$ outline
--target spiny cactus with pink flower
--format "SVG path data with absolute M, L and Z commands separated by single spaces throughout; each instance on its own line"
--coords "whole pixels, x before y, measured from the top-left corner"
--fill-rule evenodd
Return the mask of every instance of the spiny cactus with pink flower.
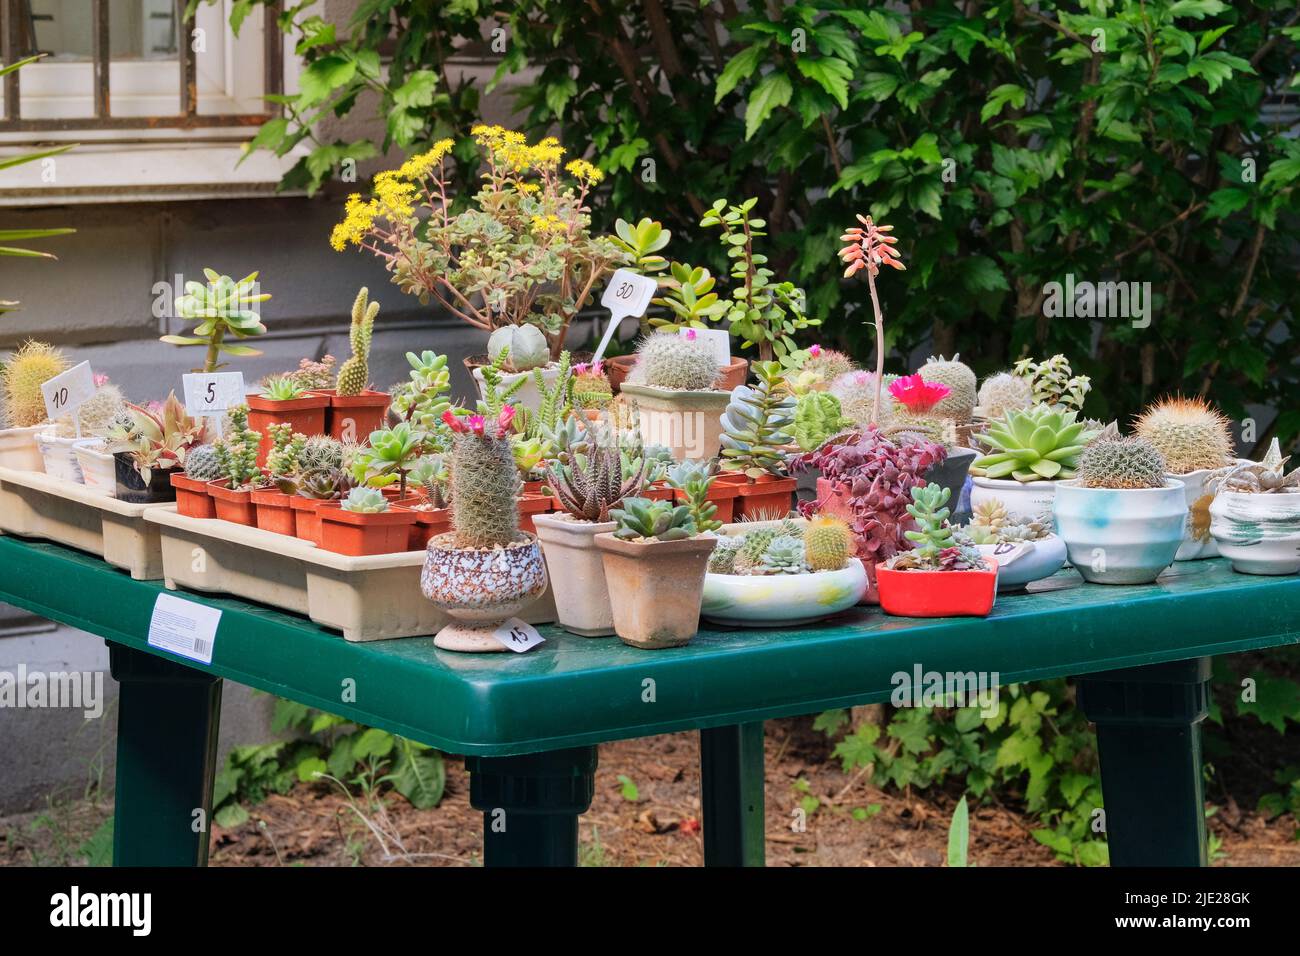
M 449 408 L 442 417 L 454 436 L 451 480 L 453 519 L 456 548 L 479 549 L 506 547 L 519 540 L 517 496 L 520 490 L 520 480 L 513 453 L 510 435 L 515 413 L 514 407 L 506 404 L 494 422 L 489 423 L 485 416 L 459 414 Z
M 883 317 L 875 282 L 883 264 L 900 271 L 905 271 L 900 254 L 894 247 L 898 240 L 890 234 L 894 228 L 889 225 L 876 225 L 870 216 L 856 216 L 862 226 L 849 227 L 840 239 L 848 244 L 839 250 L 840 259 L 848 265 L 844 274 L 847 279 L 860 271 L 866 272 L 873 310 L 877 351 L 876 388 L 870 425 L 878 423 L 880 412 L 881 384 L 884 373 L 884 340 Z

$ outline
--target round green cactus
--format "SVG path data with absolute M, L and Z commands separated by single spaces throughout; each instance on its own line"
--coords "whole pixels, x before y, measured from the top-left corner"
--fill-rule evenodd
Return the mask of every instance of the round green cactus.
M 1150 442 L 1138 437 L 1123 437 L 1097 440 L 1088 445 L 1081 454 L 1078 469 L 1078 483 L 1086 487 L 1095 488 L 1130 489 L 1161 488 L 1165 483 L 1166 462 L 1164 458 Z
M 629 381 L 671 391 L 702 391 L 711 389 L 717 380 L 720 370 L 712 350 L 704 343 L 682 335 L 666 333 L 653 333 L 642 340 L 637 351 L 637 361 L 629 376 Z

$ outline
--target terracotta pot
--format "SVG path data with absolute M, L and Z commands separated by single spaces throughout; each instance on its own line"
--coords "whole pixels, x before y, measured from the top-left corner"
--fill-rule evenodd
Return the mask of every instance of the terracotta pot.
M 410 527 L 410 541 L 408 549 L 413 551 L 425 549 L 429 541 L 435 536 L 452 530 L 451 508 L 422 509 L 423 499 L 412 497 L 397 500 L 398 505 L 410 509 L 416 516 L 416 522 Z
M 187 477 L 182 471 L 174 470 L 170 477 L 170 482 L 176 493 L 177 512 L 188 517 L 203 519 L 215 518 L 216 514 L 214 502 L 209 492 L 208 482 Z
M 140 504 L 149 504 L 175 501 L 176 493 L 170 482 L 171 469 L 152 468 L 150 481 L 146 484 L 136 467 L 130 453 L 120 452 L 114 455 L 115 468 L 116 498 L 122 501 Z
M 228 478 L 208 483 L 209 492 L 213 499 L 217 518 L 250 527 L 256 526 L 256 511 L 251 499 L 251 489 L 232 491 L 227 487 Z
M 558 623 L 572 633 L 586 637 L 602 637 L 615 634 L 613 615 L 601 554 L 592 541 L 595 535 L 615 530 L 616 522 L 592 522 L 579 520 L 568 514 L 546 514 L 536 516 L 537 534 L 545 556 L 552 589 L 555 595 Z
M 708 460 L 718 455 L 721 445 L 722 426 L 721 419 L 730 399 L 730 393 L 721 391 L 667 390 L 639 384 L 625 383 L 622 391 L 627 400 L 637 404 L 640 431 L 645 443 L 667 446 L 675 460 Z
M 520 530 L 529 534 L 535 534 L 536 530 L 533 519 L 534 515 L 552 512 L 555 506 L 552 498 L 548 495 L 539 494 L 535 495 L 523 494 L 518 498 L 519 520 Z
M 295 534 L 299 539 L 307 541 L 319 546 L 321 542 L 321 525 L 318 510 L 327 501 L 320 499 L 316 499 L 299 496 L 291 496 L 289 505 L 294 514 L 295 520 Z
M 627 541 L 615 538 L 611 531 L 594 535 L 594 540 L 601 553 L 608 591 L 611 595 L 615 631 L 626 645 L 646 649 L 659 649 L 686 645 L 698 631 L 701 603 L 708 558 L 718 541 L 714 537 L 702 536 L 672 541 Z
M 421 576 L 421 589 L 425 596 L 456 620 L 435 635 L 435 646 L 447 650 L 467 652 L 502 652 L 508 649 L 491 635 L 504 622 L 540 598 L 547 589 L 546 567 L 536 537 L 529 535 L 504 548 L 482 549 L 462 549 L 454 547 L 454 534 L 443 534 L 433 538 L 429 543 Z
M 529 480 L 522 483 L 522 493 L 529 496 L 544 495 L 543 488 L 546 484 L 546 480 Z
M 787 516 L 791 509 L 794 492 L 798 481 L 791 477 L 782 477 L 766 474 L 756 479 L 734 485 L 739 496 L 736 509 L 737 517 L 753 520 L 761 520 Z
M 748 376 L 749 362 L 745 358 L 733 357 L 729 365 L 722 369 L 715 387 L 720 390 L 729 392 L 739 385 L 744 384 Z M 636 355 L 617 356 L 604 360 L 606 367 L 606 375 L 615 394 L 619 393 L 622 385 L 635 363 Z
M 719 474 L 710 486 L 706 498 L 715 505 L 717 509 L 713 519 L 725 524 L 735 521 L 735 513 L 736 503 L 740 493 L 736 482 L 732 480 L 724 480 L 724 478 L 734 477 Z M 674 490 L 674 498 L 677 504 L 683 504 L 687 502 L 687 496 L 681 490 Z
M 255 490 L 251 494 L 251 500 L 254 506 L 256 527 L 265 530 L 289 536 L 296 536 L 296 524 L 295 513 L 290 506 L 291 496 L 272 488 Z
M 326 422 L 326 432 L 337 440 L 365 444 L 371 432 L 381 429 L 385 426 L 387 410 L 391 399 L 387 393 L 365 390 L 355 396 L 340 396 L 332 389 L 315 391 L 316 395 L 327 396 L 330 401 Z
M 284 401 L 275 401 L 259 395 L 247 396 L 249 411 L 249 427 L 262 435 L 259 447 L 257 462 L 259 467 L 263 466 L 273 444 L 269 429 L 271 425 L 285 423 L 290 424 L 294 432 L 311 436 L 325 433 L 327 413 L 331 403 L 330 396 L 317 393 L 310 393 L 302 398 Z
M 670 487 L 665 480 L 659 480 L 643 488 L 639 496 L 651 500 L 656 500 L 673 501 L 676 491 Z
M 343 510 L 341 501 L 329 501 L 321 504 L 317 511 L 321 526 L 321 548 L 336 553 L 352 556 L 364 556 L 404 552 L 408 549 L 411 525 L 416 521 L 415 513 L 401 506 L 390 506 L 387 511 L 374 513 L 360 513 Z
M 987 616 L 993 607 L 997 588 L 997 566 L 989 570 L 938 571 L 922 570 L 893 570 L 878 564 L 875 569 L 881 607 L 889 614 L 911 617 Z

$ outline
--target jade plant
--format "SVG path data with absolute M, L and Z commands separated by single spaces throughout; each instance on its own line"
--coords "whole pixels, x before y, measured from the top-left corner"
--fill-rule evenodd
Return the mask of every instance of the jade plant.
M 976 440 L 992 450 L 971 464 L 970 474 L 995 479 L 1010 478 L 1023 483 L 1036 481 L 1074 478 L 1083 448 L 1098 435 L 1098 431 L 1087 429 L 1086 424 L 1078 421 L 1076 412 L 1037 404 L 1032 409 L 1009 411 L 1000 421 L 992 422 L 986 431 L 975 436 Z
M 950 511 L 946 506 L 952 491 L 935 483 L 911 489 L 911 502 L 906 509 L 916 525 L 916 529 L 904 532 L 906 538 L 913 543 L 913 548 L 895 556 L 888 565 L 892 570 L 932 570 L 943 571 L 986 570 L 990 569 L 980 554 L 971 547 L 958 542 L 948 521 Z
M 625 540 L 652 539 L 663 541 L 680 540 L 696 536 L 697 530 L 687 505 L 674 505 L 669 501 L 636 497 L 626 499 L 620 508 L 611 509 L 610 516 L 617 524 L 614 537 Z
M 669 486 L 682 494 L 697 529 L 701 532 L 717 531 L 722 525 L 716 519 L 717 507 L 709 498 L 709 492 L 717 478 L 717 473 L 713 470 L 712 463 L 688 460 L 673 465 L 666 472 L 666 480 Z
M 786 430 L 793 423 L 796 402 L 794 398 L 780 389 L 781 368 L 778 362 L 758 362 L 752 367 L 758 382 L 753 386 L 739 386 L 733 390 L 730 401 L 722 417 L 722 445 L 723 467 L 729 470 L 742 471 L 752 480 L 766 474 L 780 476 L 785 474 L 786 468 L 783 446 L 789 445 L 792 440 Z
M 839 250 L 839 257 L 847 266 L 844 275 L 847 279 L 860 271 L 866 272 L 873 312 L 877 355 L 872 410 L 868 425 L 880 424 L 881 406 L 881 392 L 884 376 L 884 352 L 886 345 L 884 336 L 883 317 L 875 282 L 882 265 L 901 271 L 906 270 L 895 247 L 898 239 L 890 234 L 894 228 L 889 225 L 876 225 L 870 216 L 860 215 L 856 217 L 861 225 L 848 228 L 840 238 L 848 244 Z
M 457 415 L 453 408 L 444 413 L 444 419 L 454 434 L 451 471 L 452 520 L 454 531 L 454 547 L 461 549 L 487 549 L 508 547 L 518 541 L 520 534 L 516 499 L 520 489 L 520 480 L 514 461 L 509 438 L 514 409 L 507 405 L 495 420 L 489 421 L 480 415 Z
M 271 298 L 271 294 L 260 292 L 257 281 L 259 273 L 254 272 L 237 281 L 205 267 L 206 285 L 193 280 L 185 284 L 185 294 L 177 298 L 175 304 L 178 317 L 198 323 L 190 335 L 163 335 L 159 341 L 179 346 L 207 348 L 204 365 L 194 371 L 210 373 L 225 367 L 220 358 L 224 355 L 242 357 L 262 355 L 257 349 L 230 341 L 227 336 L 237 339 L 245 339 L 264 334 L 267 330 L 260 318 L 258 305 Z
M 1181 475 L 1204 469 L 1217 469 L 1233 464 L 1233 442 L 1228 418 L 1201 398 L 1172 397 L 1153 403 L 1134 422 L 1134 433 L 1149 442 L 1164 456 L 1169 473 Z
M 351 355 L 339 368 L 335 388 L 338 396 L 356 396 L 365 391 L 369 383 L 368 361 L 375 321 L 380 308 L 379 302 L 369 302 L 367 288 L 362 286 L 352 305 L 349 332 Z
M 355 487 L 342 499 L 341 508 L 349 512 L 365 514 L 387 513 L 389 506 L 387 498 L 379 491 L 372 488 Z

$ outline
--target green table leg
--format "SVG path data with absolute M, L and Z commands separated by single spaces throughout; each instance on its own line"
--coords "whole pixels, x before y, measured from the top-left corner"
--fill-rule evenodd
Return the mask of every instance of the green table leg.
M 1079 682 L 1079 701 L 1085 715 L 1097 726 L 1110 863 L 1114 866 L 1206 866 L 1207 851 L 1201 754 L 1200 723 L 1208 714 L 1210 657 L 1090 675 Z
M 470 774 L 470 804 L 484 813 L 484 862 L 486 866 L 576 866 L 578 857 L 578 816 L 589 808 L 594 794 L 594 777 L 598 761 L 597 748 L 593 746 L 508 757 L 466 757 L 466 767 Z
M 166 659 L 110 643 L 111 675 L 119 682 L 114 839 L 114 866 L 206 866 L 213 786 L 216 770 L 217 742 L 222 682 L 217 678 Z
M 763 866 L 765 862 L 764 795 L 764 739 L 762 721 L 701 730 L 701 781 L 705 866 Z

